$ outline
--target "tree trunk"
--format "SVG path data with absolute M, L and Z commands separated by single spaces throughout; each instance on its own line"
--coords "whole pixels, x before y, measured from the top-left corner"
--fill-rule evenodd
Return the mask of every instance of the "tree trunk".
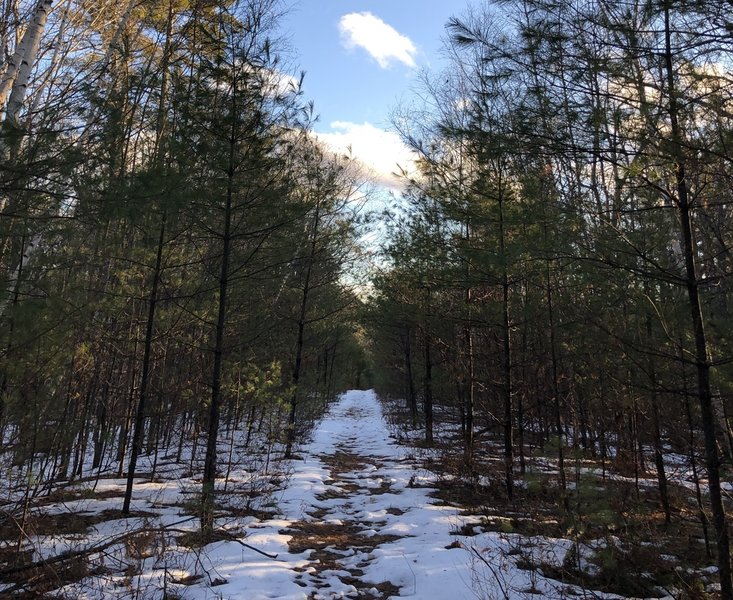
M 466 321 L 464 327 L 466 370 L 465 376 L 466 380 L 464 402 L 463 406 L 465 418 L 464 441 L 464 462 L 469 472 L 473 468 L 474 450 L 474 423 L 475 401 L 475 360 L 473 338 L 472 309 L 473 297 L 471 283 L 471 260 L 467 257 L 465 269 L 466 286 L 464 292 L 464 299 L 466 315 Z M 472 235 L 471 220 L 467 213 L 465 225 L 465 239 L 467 248 L 470 248 Z M 461 177 L 464 172 L 461 168 Z
M 227 184 L 224 215 L 224 227 L 222 239 L 222 254 L 219 284 L 219 297 L 217 319 L 215 331 L 214 360 L 212 373 L 211 396 L 208 419 L 206 452 L 202 488 L 201 530 L 205 535 L 213 532 L 214 490 L 217 461 L 217 442 L 220 414 L 221 390 L 221 379 L 224 345 L 224 333 L 226 322 L 227 298 L 229 283 L 229 267 L 232 238 L 232 220 L 235 166 L 236 125 L 233 121 L 229 142 L 229 153 L 227 173 Z M 235 83 L 232 101 L 232 110 L 238 107 Z
M 504 216 L 504 202 L 502 184 L 500 179 L 498 200 L 499 216 L 500 253 L 502 273 L 502 344 L 503 348 L 502 357 L 504 420 L 504 445 L 505 483 L 508 497 L 512 500 L 514 483 L 514 447 L 513 406 L 513 390 L 511 356 L 511 334 L 509 308 L 509 289 L 508 259 L 506 248 L 506 238 Z
M 406 337 L 404 346 L 407 390 L 408 402 L 408 407 L 410 411 L 413 429 L 417 426 L 417 396 L 415 388 L 414 378 L 412 364 L 412 330 L 407 326 L 405 335 Z
M 41 37 L 46 24 L 48 15 L 52 8 L 53 0 L 39 0 L 34 11 L 33 17 L 9 62 L 3 78 L 0 82 L 0 111 L 5 105 L 5 116 L 3 125 L 16 126 L 18 114 L 26 93 L 32 70 L 36 63 Z
M 431 354 L 431 343 L 427 330 L 424 333 L 424 357 L 425 363 L 423 407 L 425 422 L 425 439 L 427 445 L 433 445 L 433 395 L 432 368 L 433 366 Z
M 682 373 L 683 397 L 684 405 L 688 428 L 687 431 L 688 435 L 687 440 L 690 464 L 693 480 L 695 487 L 695 495 L 699 518 L 703 533 L 703 537 L 708 558 L 712 556 L 710 545 L 708 526 L 709 521 L 703 503 L 703 498 L 698 471 L 695 445 L 695 428 L 692 415 L 687 384 L 687 376 L 685 366 L 685 360 L 684 349 L 680 341 L 680 364 Z
M 468 319 L 465 325 L 464 330 L 466 349 L 466 378 L 467 378 L 464 402 L 465 416 L 464 449 L 464 461 L 466 466 L 469 470 L 473 467 L 474 453 L 474 430 L 475 394 L 475 360 L 473 338 L 473 328 L 471 320 L 471 312 L 472 292 L 470 286 L 465 289 L 465 298 L 468 314 Z
M 287 431 L 285 458 L 291 458 L 296 435 L 296 424 L 298 397 L 298 388 L 301 371 L 304 346 L 304 336 L 308 304 L 308 298 L 310 291 L 312 271 L 317 249 L 319 227 L 320 223 L 320 212 L 321 208 L 319 199 L 315 206 L 312 228 L 312 237 L 310 241 L 305 278 L 303 284 L 298 323 L 298 331 L 292 379 L 293 391 L 290 404 L 290 410 Z
M 558 466 L 560 491 L 564 508 L 569 513 L 569 508 L 565 469 L 564 435 L 562 421 L 562 403 L 560 395 L 559 382 L 557 350 L 555 334 L 555 317 L 552 293 L 550 260 L 547 258 L 545 266 L 545 285 L 549 332 L 550 353 L 551 357 L 552 387 L 554 415 L 558 447 Z M 545 220 L 544 231 L 545 242 L 547 242 L 547 225 Z
M 648 360 L 649 376 L 651 384 L 651 402 L 653 426 L 655 459 L 655 464 L 661 503 L 665 514 L 665 523 L 669 524 L 671 520 L 671 513 L 668 490 L 668 484 L 665 469 L 659 410 L 656 375 L 656 367 L 654 358 L 650 352 Z M 647 332 L 648 344 L 652 339 L 652 322 L 651 317 L 647 315 Z
M 149 302 L 140 387 L 140 393 L 136 411 L 130 457 L 127 476 L 126 487 L 122 511 L 125 515 L 129 514 L 133 486 L 138 457 L 142 449 L 145 413 L 147 408 L 147 392 L 150 375 L 153 333 L 154 333 L 155 313 L 158 297 L 158 289 L 162 264 L 162 256 L 165 238 L 166 224 L 166 215 L 164 211 L 161 220 L 156 259 Z
M 158 301 L 158 290 L 162 269 L 162 258 L 165 241 L 167 218 L 167 209 L 164 205 L 162 210 L 156 254 L 149 300 L 140 387 L 140 393 L 136 411 L 131 452 L 122 511 L 126 516 L 129 512 L 137 460 L 142 448 L 145 414 L 147 410 L 148 399 L 147 394 L 152 363 L 152 346 L 155 323 L 155 314 Z M 168 83 L 168 71 L 171 52 L 171 43 L 173 20 L 173 4 L 169 1 L 164 49 L 160 67 L 161 78 L 159 103 L 156 124 L 155 146 L 152 163 L 159 166 L 162 162 L 162 151 L 166 118 L 165 106 Z M 157 453 L 155 463 L 157 467 Z
M 727 519 L 722 499 L 720 483 L 720 461 L 716 442 L 715 421 L 710 381 L 710 360 L 699 291 L 700 282 L 695 259 L 696 247 L 693 238 L 686 169 L 681 130 L 678 119 L 679 113 L 671 47 L 670 0 L 664 2 L 665 38 L 665 63 L 668 91 L 668 105 L 672 137 L 671 146 L 675 163 L 676 200 L 679 214 L 691 324 L 695 343 L 695 358 L 697 374 L 697 384 L 705 444 L 710 501 L 716 535 L 722 600 L 733 600 L 733 582 L 731 578 L 730 549 Z

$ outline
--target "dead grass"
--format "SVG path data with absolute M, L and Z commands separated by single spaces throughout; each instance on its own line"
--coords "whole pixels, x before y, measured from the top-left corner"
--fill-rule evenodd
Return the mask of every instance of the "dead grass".
M 325 465 L 329 467 L 332 477 L 336 478 L 346 473 L 363 471 L 369 465 L 375 465 L 374 461 L 367 462 L 363 457 L 354 454 L 349 451 L 342 448 L 334 454 L 326 455 L 319 455 L 318 457 Z
M 293 535 L 288 544 L 291 553 L 301 553 L 311 549 L 316 553 L 330 547 L 339 550 L 355 550 L 370 551 L 383 544 L 398 540 L 399 536 L 389 535 L 363 535 L 364 527 L 359 524 L 351 523 L 338 524 L 318 522 L 305 522 L 301 521 L 294 524 L 289 528 L 280 533 Z
M 18 600 L 35 600 L 46 597 L 46 593 L 69 584 L 77 582 L 88 576 L 103 573 L 99 570 L 92 572 L 87 557 L 79 557 L 62 563 L 52 565 L 44 565 L 31 569 L 27 569 L 14 574 L 6 575 L 3 582 L 7 584 L 17 584 L 8 592 L 0 594 L 0 599 L 11 598 Z
M 320 501 L 324 501 L 334 499 L 340 499 L 347 498 L 355 493 L 360 489 L 359 485 L 353 482 L 345 481 L 329 480 L 323 483 L 329 486 L 329 489 L 325 492 L 316 495 L 316 498 Z
M 124 515 L 120 509 L 109 509 L 93 514 L 75 513 L 70 511 L 52 514 L 46 513 L 43 508 L 34 508 L 27 517 L 24 528 L 25 533 L 44 536 L 61 535 L 84 535 L 92 526 L 112 520 L 127 518 L 141 518 L 155 516 L 151 513 L 140 511 L 132 512 L 128 515 Z M 7 517 L 0 522 L 0 540 L 9 541 L 17 540 L 19 533 L 19 523 L 11 517 Z
M 311 575 L 317 582 L 321 573 L 334 570 L 341 571 L 347 570 L 339 561 L 344 557 L 340 551 L 350 550 L 368 552 L 383 544 L 398 540 L 399 536 L 387 535 L 363 535 L 364 527 L 356 523 L 339 524 L 318 522 L 305 522 L 301 521 L 280 532 L 292 536 L 288 543 L 289 551 L 297 554 L 310 551 L 309 559 L 316 572 Z M 363 571 L 351 568 L 348 575 L 339 577 L 344 584 L 353 586 L 359 590 L 375 588 L 380 592 L 379 596 L 368 596 L 379 600 L 384 600 L 399 593 L 399 588 L 388 582 L 377 584 L 366 584 L 359 579 Z

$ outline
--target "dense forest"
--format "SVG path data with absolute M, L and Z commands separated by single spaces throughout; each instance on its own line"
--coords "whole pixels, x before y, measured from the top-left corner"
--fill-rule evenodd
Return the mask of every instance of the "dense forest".
M 370 313 L 382 355 L 380 366 L 392 374 L 383 385 L 408 401 L 414 419 L 424 422 L 426 443 L 432 443 L 434 422 L 448 411 L 460 424 L 465 473 L 481 468 L 482 454 L 476 452 L 487 435 L 501 436 L 506 494 L 511 498 L 517 477 L 526 472 L 532 448 L 554 447 L 558 468 L 559 506 L 571 511 L 567 466 L 572 465 L 573 489 L 577 489 L 577 453 L 636 475 L 651 466 L 657 478 L 659 507 L 667 523 L 678 509 L 669 497 L 666 454 L 688 455 L 696 485 L 700 519 L 718 553 L 723 597 L 731 598 L 728 528 L 720 477 L 728 473 L 733 447 L 731 432 L 731 223 L 731 27 L 726 2 L 550 2 L 526 0 L 488 3 L 447 24 L 449 68 L 440 77 L 426 78 L 421 101 L 396 111 L 395 125 L 420 158 L 419 175 L 410 179 L 404 205 L 390 214 L 391 231 L 383 272 L 376 276 Z
M 310 109 L 300 96 L 299 81 L 283 72 L 273 39 L 279 13 L 277 2 L 171 2 L 4 2 L 0 47 L 15 49 L 2 58 L 2 266 L 0 410 L 5 454 L 24 469 L 10 474 L 29 483 L 26 497 L 43 489 L 46 481 L 79 477 L 110 465 L 128 477 L 127 510 L 138 457 L 158 449 L 179 452 L 185 438 L 201 439 L 204 521 L 210 526 L 217 438 L 233 427 L 286 430 L 288 453 L 298 431 L 298 416 L 344 385 L 353 352 L 355 295 L 342 281 L 354 259 L 355 214 L 363 198 L 356 172 L 347 159 L 330 155 L 309 135 Z
M 538 460 L 552 459 L 555 514 L 578 517 L 583 481 L 604 481 L 611 472 L 639 481 L 652 472 L 656 482 L 646 516 L 650 528 L 690 522 L 717 561 L 722 598 L 733 598 L 727 509 L 733 447 L 733 350 L 730 333 L 733 154 L 733 17 L 723 0 L 499 0 L 481 3 L 450 20 L 445 31 L 446 70 L 424 75 L 420 91 L 394 111 L 394 127 L 417 157 L 417 170 L 402 173 L 404 188 L 383 215 L 368 214 L 373 185 L 356 159 L 335 154 L 312 134 L 314 114 L 278 29 L 283 7 L 277 0 L 0 1 L 0 472 L 6 490 L 1 512 L 19 527 L 18 553 L 32 502 L 63 483 L 111 473 L 127 482 L 122 512 L 128 514 L 139 459 L 159 455 L 185 456 L 200 483 L 198 510 L 202 531 L 211 533 L 224 460 L 220 445 L 240 430 L 252 452 L 271 451 L 291 459 L 308 425 L 340 390 L 367 385 L 404 403 L 409 423 L 428 447 L 437 447 L 446 428 L 455 427 L 453 474 L 473 485 L 488 474 L 501 483 L 491 491 L 515 503 Z M 377 219 L 382 236 L 382 255 L 368 263 L 358 237 Z M 679 461 L 689 466 L 692 502 L 680 492 L 674 473 Z

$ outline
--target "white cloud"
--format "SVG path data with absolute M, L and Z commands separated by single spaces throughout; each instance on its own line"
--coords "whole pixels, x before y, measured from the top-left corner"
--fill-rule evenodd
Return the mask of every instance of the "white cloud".
M 342 43 L 346 48 L 360 47 L 367 51 L 377 62 L 383 68 L 388 68 L 394 60 L 414 69 L 416 65 L 414 56 L 417 52 L 417 48 L 411 40 L 377 17 L 368 12 L 346 14 L 340 19 L 339 26 Z
M 404 185 L 404 181 L 395 175 L 402 168 L 410 172 L 414 171 L 415 154 L 405 146 L 399 136 L 395 133 L 380 129 L 367 122 L 362 124 L 340 121 L 331 123 L 332 131 L 327 133 L 316 133 L 317 137 L 335 152 L 342 154 L 349 154 L 363 164 L 376 183 L 391 188 L 399 188 Z
M 290 74 L 275 70 L 269 70 L 267 73 L 268 77 L 266 83 L 266 91 L 271 95 L 288 96 L 297 92 L 300 87 L 300 79 L 297 78 Z

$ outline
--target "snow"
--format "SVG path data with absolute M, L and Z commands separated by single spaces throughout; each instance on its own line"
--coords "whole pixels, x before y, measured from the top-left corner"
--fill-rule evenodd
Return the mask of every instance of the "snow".
M 480 531 L 481 516 L 467 514 L 434 498 L 426 484 L 436 477 L 419 466 L 411 448 L 399 445 L 386 425 L 378 399 L 373 391 L 351 391 L 341 396 L 313 432 L 310 441 L 298 449 L 299 458 L 284 466 L 290 473 L 283 488 L 273 500 L 278 514 L 271 517 L 221 517 L 215 525 L 238 539 L 217 541 L 197 550 L 178 545 L 177 538 L 181 531 L 197 531 L 197 519 L 181 511 L 181 494 L 196 491 L 186 478 L 136 484 L 133 508 L 153 515 L 103 521 L 94 526 L 83 540 L 54 536 L 51 541 L 38 537 L 39 552 L 47 557 L 58 553 L 61 540 L 70 548 L 98 544 L 124 531 L 147 529 L 153 538 L 141 541 L 136 575 L 123 571 L 131 553 L 128 541 L 106 549 L 102 558 L 109 571 L 57 590 L 56 594 L 83 600 L 101 598 L 160 598 L 165 591 L 190 600 L 221 598 L 249 600 L 306 600 L 310 599 L 410 597 L 425 600 L 470 600 L 494 598 L 563 597 L 578 590 L 543 576 L 538 570 L 520 569 L 520 559 L 560 566 L 572 545 L 566 540 L 493 532 L 464 536 L 454 532 Z M 120 497 L 97 500 L 83 499 L 64 503 L 63 508 L 79 514 L 97 514 L 120 506 Z M 96 492 L 116 492 L 124 483 L 110 478 L 96 483 Z M 231 477 L 246 480 L 245 468 L 236 468 Z M 164 535 L 163 526 L 175 527 L 179 533 Z M 294 539 L 304 551 L 290 552 Z M 325 542 L 317 540 L 319 531 L 330 536 Z M 616 598 L 595 592 L 594 598 Z

